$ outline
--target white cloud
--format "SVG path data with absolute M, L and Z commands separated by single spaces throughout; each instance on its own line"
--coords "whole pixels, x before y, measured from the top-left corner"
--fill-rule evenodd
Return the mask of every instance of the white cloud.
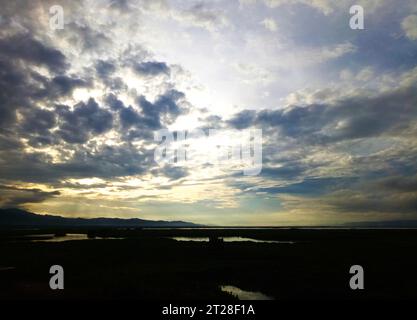
M 249 5 L 254 4 L 258 1 L 256 0 L 239 0 L 239 3 L 243 5 Z
M 334 45 L 336 46 L 325 47 L 319 50 L 318 59 L 325 61 L 337 58 L 342 56 L 346 54 L 355 52 L 357 49 L 352 43 L 348 42 L 345 42 L 340 44 Z
M 274 19 L 270 18 L 265 18 L 261 23 L 266 29 L 273 32 L 277 31 L 278 28 L 276 23 Z
M 296 48 L 298 49 L 293 51 L 289 50 L 280 54 L 279 66 L 283 68 L 292 68 L 297 67 L 299 68 L 323 63 L 332 60 L 339 58 L 347 54 L 356 52 L 357 48 L 356 46 L 349 42 L 345 42 L 337 44 L 328 46 L 318 47 Z
M 268 83 L 274 80 L 274 76 L 271 72 L 264 68 L 255 64 L 242 63 L 238 63 L 234 65 L 234 66 L 240 75 L 242 79 L 245 83 L 256 83 L 254 82 L 263 83 Z
M 363 6 L 367 12 L 372 12 L 374 11 L 391 0 L 340 0 L 334 1 L 336 0 L 260 0 L 259 2 L 264 3 L 267 7 L 272 8 L 277 8 L 284 5 L 295 5 L 300 4 L 304 5 L 309 6 L 321 12 L 326 15 L 330 14 L 337 10 L 345 10 L 351 6 L 355 4 Z M 253 4 L 257 2 L 257 0 L 239 0 L 241 4 Z
M 366 82 L 372 79 L 374 75 L 374 71 L 372 67 L 366 67 L 360 71 L 356 77 L 357 80 Z
M 408 15 L 402 22 L 402 27 L 407 37 L 412 40 L 417 40 L 417 15 Z
M 229 22 L 226 16 L 222 10 L 217 10 L 210 8 L 202 3 L 198 3 L 184 10 L 179 10 L 171 9 L 171 14 L 172 18 L 184 24 L 202 28 L 206 29 L 209 31 L 216 31 L 228 25 Z
M 321 11 L 326 15 L 332 12 L 333 11 L 333 7 L 332 6 L 331 1 L 327 0 L 264 0 L 265 4 L 269 7 L 274 8 L 282 5 L 289 4 L 295 4 L 299 3 L 311 6 Z

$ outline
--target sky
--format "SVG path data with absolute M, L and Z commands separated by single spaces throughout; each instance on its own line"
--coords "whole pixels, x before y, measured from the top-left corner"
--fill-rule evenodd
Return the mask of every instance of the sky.
M 362 221 L 417 220 L 417 2 L 413 0 L 226 0 L 199 1 L 159 0 L 46 0 L 0 1 L 0 208 L 18 207 L 42 214 L 54 214 L 71 217 L 113 217 L 161 220 L 181 220 L 210 225 L 336 225 Z M 262 130 L 262 168 L 258 174 L 244 175 L 241 163 L 214 164 L 208 160 L 207 150 L 223 145 L 236 146 L 242 137 L 255 130 Z M 160 130 L 175 132 L 203 130 L 207 135 L 210 129 L 217 130 L 210 137 L 194 135 L 187 140 L 197 155 L 193 160 L 174 163 L 155 161 L 155 150 L 162 145 L 153 136 Z M 364 29 L 350 29 L 351 5 L 361 5 L 364 10 Z M 63 8 L 63 28 L 54 28 L 51 19 L 56 16 L 50 8 L 57 5 Z

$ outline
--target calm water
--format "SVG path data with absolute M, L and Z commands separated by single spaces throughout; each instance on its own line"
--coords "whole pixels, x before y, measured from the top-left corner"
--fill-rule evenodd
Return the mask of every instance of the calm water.
M 41 235 L 35 236 L 37 235 L 32 235 L 29 237 L 39 237 L 39 239 L 34 239 L 29 241 L 34 242 L 60 242 L 78 240 L 87 240 L 118 239 L 123 239 L 121 238 L 109 237 L 103 238 L 105 237 L 99 237 L 91 238 L 93 239 L 88 238 L 87 234 L 67 234 L 64 236 L 55 236 L 52 234 L 48 235 Z
M 239 237 L 222 237 L 225 243 L 226 242 L 248 242 L 263 243 L 267 243 L 288 244 L 293 244 L 296 242 L 290 241 L 286 241 L 266 240 L 260 240 L 251 238 Z M 209 242 L 209 237 L 169 237 L 172 239 L 179 241 L 188 241 L 205 242 Z
M 31 242 L 59 242 L 79 240 L 93 240 L 88 238 L 87 234 L 67 234 L 64 236 L 54 236 L 54 234 L 44 234 L 42 235 L 32 235 L 28 236 Z M 224 242 L 252 242 L 256 243 L 283 244 L 293 244 L 296 242 L 290 241 L 262 240 L 243 237 L 231 237 L 223 237 Z M 186 241 L 205 242 L 209 242 L 209 237 L 168 237 L 177 241 Z M 107 238 L 99 237 L 92 238 L 96 240 L 105 239 L 123 239 L 125 238 L 105 237 Z
M 226 285 L 222 285 L 224 286 L 220 286 L 221 291 L 228 293 L 235 296 L 240 300 L 274 300 L 274 298 L 266 295 L 260 292 L 258 292 L 246 291 L 234 286 Z
M 39 239 L 34 239 L 30 241 L 33 242 L 60 242 L 74 240 L 87 240 L 88 238 L 89 237 L 85 234 L 68 234 L 64 236 L 55 236 L 52 234 L 48 235 L 39 235 Z M 46 239 L 42 237 L 52 237 Z M 30 236 L 33 237 L 35 236 Z

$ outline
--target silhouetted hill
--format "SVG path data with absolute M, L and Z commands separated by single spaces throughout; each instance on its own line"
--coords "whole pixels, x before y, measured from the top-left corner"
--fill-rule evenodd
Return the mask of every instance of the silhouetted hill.
M 356 228 L 417 228 L 417 220 L 389 220 L 387 221 L 372 221 L 356 222 L 348 223 L 344 224 L 344 226 Z
M 139 219 L 101 218 L 93 218 L 89 219 L 85 218 L 72 218 L 50 215 L 42 215 L 36 214 L 19 209 L 11 208 L 13 209 L 0 209 L 0 227 L 61 227 L 109 227 L 191 227 L 199 226 L 195 224 L 181 221 L 156 221 Z

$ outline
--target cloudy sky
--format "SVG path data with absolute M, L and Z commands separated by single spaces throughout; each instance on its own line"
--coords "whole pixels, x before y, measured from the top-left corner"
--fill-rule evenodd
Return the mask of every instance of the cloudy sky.
M 417 220 L 417 2 L 413 0 L 229 0 L 195 1 L 163 0 L 76 0 L 70 1 L 0 0 L 0 207 L 23 207 L 34 212 L 87 217 L 97 216 L 175 220 L 222 225 L 320 225 L 362 221 Z M 249 176 L 231 165 L 217 166 L 200 161 L 177 164 L 156 163 L 154 133 L 161 129 L 177 130 L 218 129 L 218 142 L 254 129 L 263 129 L 262 172 Z M 349 7 L 355 3 L 364 7 L 365 30 L 351 30 Z M 64 10 L 64 29 L 50 29 L 50 8 L 59 4 Z M 205 151 L 207 140 L 196 137 L 194 143 L 200 151 Z

